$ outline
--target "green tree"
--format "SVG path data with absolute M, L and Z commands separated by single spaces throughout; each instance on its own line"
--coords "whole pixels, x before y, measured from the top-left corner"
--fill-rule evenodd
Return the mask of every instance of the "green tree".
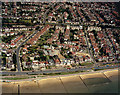
M 2 58 L 3 62 L 4 67 L 6 64 L 6 57 L 4 57 Z
M 16 70 L 17 59 L 16 61 L 16 54 L 14 52 L 13 57 L 13 63 L 15 67 Z

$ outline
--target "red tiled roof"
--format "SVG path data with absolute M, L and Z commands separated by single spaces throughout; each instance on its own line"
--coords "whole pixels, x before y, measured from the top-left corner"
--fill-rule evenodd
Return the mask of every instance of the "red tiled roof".
M 19 36 L 16 40 L 15 38 L 14 43 L 17 43 L 22 37 L 23 39 L 23 35 Z
M 12 43 L 11 43 L 12 46 L 16 44 Z
M 34 41 L 37 41 L 39 39 L 40 35 L 44 33 L 48 28 L 51 28 L 49 27 L 51 26 L 47 25 L 39 32 L 32 38 L 28 41 L 28 43 L 33 44 L 34 44 Z

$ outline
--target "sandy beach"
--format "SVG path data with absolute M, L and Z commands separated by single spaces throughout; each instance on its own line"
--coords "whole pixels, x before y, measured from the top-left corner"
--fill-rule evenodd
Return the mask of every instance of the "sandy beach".
M 47 77 L 36 79 L 29 81 L 23 80 L 19 81 L 15 81 L 7 83 L 5 82 L 1 82 L 2 90 L 3 93 L 36 93 L 96 93 L 94 92 L 104 93 L 105 89 L 104 87 L 109 90 L 109 88 L 110 90 L 113 86 L 115 90 L 117 93 L 117 83 L 113 84 L 113 83 L 118 81 L 118 77 L 117 79 L 118 74 L 118 70 L 116 69 L 112 70 L 113 69 L 109 70 L 99 71 L 94 72 L 80 73 L 76 74 L 66 75 L 55 76 Z M 18 87 L 19 84 L 19 88 Z M 17 90 L 19 89 L 19 91 Z M 112 91 L 111 92 L 112 94 Z

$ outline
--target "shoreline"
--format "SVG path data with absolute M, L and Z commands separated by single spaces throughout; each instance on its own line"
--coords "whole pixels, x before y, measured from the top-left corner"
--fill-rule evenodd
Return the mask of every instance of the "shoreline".
M 5 93 L 17 93 L 19 92 L 18 89 L 20 90 L 20 93 L 90 93 L 97 92 L 97 91 L 101 93 L 102 92 L 108 92 L 110 91 L 111 93 L 119 91 L 118 90 L 118 86 L 117 88 L 118 82 L 117 78 L 118 76 L 118 69 L 114 69 L 110 70 L 106 70 L 91 72 L 86 72 L 75 74 L 64 75 L 54 76 L 50 76 L 36 79 L 28 80 L 24 80 L 14 81 L 14 80 L 10 82 L 1 82 L 0 86 L 2 87 L 2 92 Z
M 31 78 L 21 79 L 16 80 L 2 79 L 0 80 L 1 82 L 5 81 L 10 82 L 14 82 L 27 81 L 35 81 L 44 79 L 53 78 L 63 77 L 76 76 L 85 76 L 89 75 L 87 76 L 100 73 L 104 73 L 107 74 L 107 72 L 111 72 L 118 71 L 118 68 L 114 68 L 116 69 L 112 69 L 102 70 L 97 71 L 83 72 L 79 72 L 71 74 L 67 74 L 63 75 L 65 74 L 61 75 L 44 75 L 44 77 Z M 10 78 L 8 77 L 14 77 L 12 76 L 2 76 L 4 77 L 0 76 L 2 77 L 1 78 L 6 77 Z M 111 77 L 109 74 L 108 77 Z M 27 76 L 27 75 L 26 74 L 26 76 Z M 112 76 L 113 76 L 113 75 L 112 74 Z

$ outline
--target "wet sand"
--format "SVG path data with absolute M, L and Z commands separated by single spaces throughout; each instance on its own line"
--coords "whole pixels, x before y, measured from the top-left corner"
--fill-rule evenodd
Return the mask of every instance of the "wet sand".
M 38 81 L 39 86 L 43 94 L 44 93 L 66 93 L 65 89 L 62 83 L 61 84 L 61 80 L 58 78 L 50 78 L 46 79 L 43 79 Z
M 108 82 L 109 82 L 111 81 L 107 78 L 106 77 L 104 74 L 105 73 L 96 73 L 92 74 L 80 75 L 80 76 L 84 81 L 86 85 L 91 85 L 100 84 Z
M 61 81 L 62 81 L 68 93 L 83 93 L 88 92 L 88 90 L 86 86 L 84 84 L 80 77 L 78 75 L 76 76 L 62 77 L 61 76 Z

